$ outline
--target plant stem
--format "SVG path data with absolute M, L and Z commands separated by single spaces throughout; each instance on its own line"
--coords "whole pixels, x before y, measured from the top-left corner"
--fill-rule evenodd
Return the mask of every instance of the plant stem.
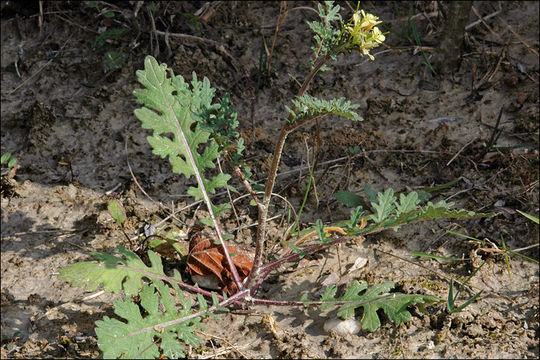
M 237 166 L 232 166 L 233 170 L 235 174 L 243 184 L 246 189 L 250 195 L 256 203 L 259 208 L 261 204 L 261 203 L 258 197 L 252 188 L 250 183 L 244 177 L 239 167 Z
M 183 144 L 186 151 L 186 155 L 194 171 L 197 182 L 199 186 L 209 213 L 214 225 L 216 234 L 224 251 L 223 251 L 232 274 L 233 278 L 239 292 L 243 289 L 243 285 L 241 281 L 237 270 L 231 258 L 221 232 L 220 225 L 213 211 L 211 201 L 205 188 L 204 183 L 192 153 L 191 154 L 190 146 L 182 129 L 178 119 L 175 115 L 174 118 Z M 175 114 L 172 104 L 169 104 L 171 114 Z M 162 98 L 166 99 L 166 95 Z
M 325 63 L 330 59 L 330 52 L 323 57 L 319 58 L 319 59 L 312 70 L 307 76 L 299 91 L 297 95 L 299 97 L 303 95 L 307 89 L 307 88 L 314 77 Z
M 126 337 L 133 336 L 147 331 L 156 330 L 156 328 L 163 328 L 183 322 L 203 315 L 207 313 L 210 313 L 216 310 L 219 305 L 219 307 L 223 307 L 235 301 L 240 298 L 247 296 L 248 292 L 247 290 L 238 292 L 229 298 L 220 302 L 217 307 L 215 305 L 205 310 L 183 317 L 166 322 L 144 328 L 130 333 L 126 335 Z
M 259 276 L 264 254 L 264 246 L 266 238 L 266 232 L 268 213 L 269 207 L 277 173 L 286 138 L 292 131 L 309 121 L 306 120 L 299 123 L 290 125 L 288 121 L 286 121 L 279 135 L 275 148 L 262 203 L 259 207 L 256 249 L 254 259 L 254 264 L 245 284 L 246 288 L 249 288 L 255 278 Z M 320 69 L 330 58 L 329 53 L 319 59 L 312 70 L 307 76 L 297 95 L 298 97 L 303 95 L 307 89 L 309 84 Z M 291 115 L 290 115 L 288 120 L 293 120 Z M 313 117 L 308 119 L 311 120 L 317 117 Z
M 313 173 L 315 167 L 316 161 L 315 162 L 314 160 L 309 173 L 309 180 L 307 185 L 302 203 L 298 212 L 298 215 L 295 221 L 291 230 L 292 232 L 296 231 L 296 229 L 300 220 L 301 215 L 303 211 L 303 209 L 307 201 L 308 196 L 311 188 L 312 183 L 314 182 Z M 308 158 L 308 165 L 309 163 L 309 153 L 307 154 Z
M 302 254 L 296 253 L 297 254 L 292 254 L 261 266 L 260 271 L 263 273 L 260 277 L 255 285 L 251 289 L 251 295 L 253 295 L 261 284 L 272 271 L 282 264 L 299 259 Z M 312 246 L 307 249 L 302 251 L 304 257 L 305 256 L 325 249 L 345 241 L 352 239 L 349 237 L 340 237 L 330 242 L 325 244 L 320 244 Z

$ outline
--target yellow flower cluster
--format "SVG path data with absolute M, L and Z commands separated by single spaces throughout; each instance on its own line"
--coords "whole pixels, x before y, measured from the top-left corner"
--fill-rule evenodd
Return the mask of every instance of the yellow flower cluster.
M 374 58 L 369 52 L 369 50 L 378 46 L 385 41 L 385 36 L 376 25 L 381 23 L 383 21 L 378 21 L 379 18 L 369 13 L 365 14 L 364 10 L 360 10 L 360 12 L 355 12 L 352 19 L 353 23 L 349 22 L 345 29 L 351 34 L 351 39 L 350 41 L 353 47 L 359 48 L 363 55 L 368 55 L 372 61 Z

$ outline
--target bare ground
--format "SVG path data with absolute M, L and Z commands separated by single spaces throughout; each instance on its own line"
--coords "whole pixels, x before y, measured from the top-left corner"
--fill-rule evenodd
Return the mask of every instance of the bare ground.
M 317 198 L 311 194 L 301 220 L 307 225 L 320 217 L 326 224 L 347 218 L 349 212 L 333 198 L 334 191 L 347 190 L 361 193 L 366 182 L 378 191 L 391 187 L 397 191 L 434 186 L 462 177 L 455 185 L 440 192 L 434 200 L 451 198 L 457 206 L 477 211 L 501 213 L 494 218 L 470 221 L 426 223 L 356 241 L 280 270 L 261 288 L 261 297 L 297 301 L 301 292 L 315 293 L 330 284 L 346 285 L 354 279 L 372 284 L 392 279 L 400 291 L 446 297 L 449 277 L 463 279 L 481 263 L 487 261 L 471 282 L 475 290 L 484 289 L 481 299 L 458 313 L 447 315 L 442 304 L 429 309 L 428 315 L 415 310 L 412 322 L 396 326 L 383 317 L 383 325 L 377 332 L 342 336 L 324 333 L 323 322 L 336 314 L 294 308 L 254 307 L 251 314 L 237 312 L 206 320 L 202 347 L 190 350 L 189 357 L 316 358 L 420 357 L 427 358 L 539 358 L 539 281 L 538 264 L 513 255 L 508 270 L 503 255 L 493 252 L 494 244 L 518 250 L 538 243 L 538 226 L 517 213 L 516 209 L 538 216 L 538 2 L 502 2 L 502 11 L 489 19 L 468 29 L 462 65 L 453 76 L 434 77 L 407 36 L 407 16 L 410 8 L 428 59 L 441 37 L 441 16 L 429 16 L 437 2 L 364 3 L 366 10 L 375 13 L 394 30 L 373 63 L 355 54 L 338 60 L 331 71 L 315 79 L 310 94 L 326 98 L 343 96 L 361 105 L 362 124 L 329 117 L 317 127 L 302 129 L 290 137 L 280 168 L 277 190 L 299 208 L 307 184 L 306 165 L 319 145 L 316 174 Z M 105 315 L 112 316 L 112 296 L 102 292 L 86 293 L 57 279 L 59 267 L 88 258 L 91 251 L 115 252 L 116 246 L 127 242 L 107 211 L 107 201 L 114 195 L 123 202 L 128 214 L 127 231 L 130 235 L 168 215 L 158 203 L 148 200 L 135 185 L 126 163 L 127 158 L 139 183 L 152 198 L 170 208 L 172 201 L 177 210 L 187 206 L 186 181 L 172 173 L 168 162 L 152 155 L 139 121 L 134 117 L 135 70 L 142 68 L 143 57 L 151 52 L 188 80 L 193 72 L 208 77 L 220 95 L 229 91 L 238 110 L 241 130 L 250 143 L 253 117 L 255 136 L 248 155 L 257 181 L 263 183 L 276 134 L 286 113 L 282 103 L 295 94 L 306 72 L 311 36 L 306 21 L 316 20 L 312 11 L 293 10 L 281 26 L 272 56 L 270 77 L 259 65 L 264 41 L 270 48 L 280 3 L 224 2 L 206 23 L 194 23 L 189 15 L 201 8 L 195 3 L 161 4 L 155 23 L 158 30 L 168 23 L 170 32 L 191 34 L 223 43 L 224 48 L 169 36 L 170 55 L 162 35 L 150 42 L 149 17 L 145 5 L 134 19 L 135 4 L 97 5 L 116 12 L 112 21 L 96 15 L 99 10 L 76 3 L 46 3 L 41 29 L 37 5 L 23 8 L 2 7 L 1 152 L 16 152 L 21 161 L 14 177 L 2 176 L 1 271 L 2 357 L 99 357 L 93 323 Z M 254 223 L 257 215 L 247 200 L 235 203 L 239 219 L 232 215 L 225 225 L 227 231 Z M 129 32 L 97 49 L 92 48 L 99 27 L 127 28 Z M 269 245 L 276 244 L 286 224 L 285 205 L 277 199 Z M 104 51 L 122 48 L 126 56 L 122 68 L 103 70 Z M 411 250 L 444 256 L 469 257 L 472 261 L 446 262 L 410 256 Z M 254 226 L 235 232 L 238 242 L 253 246 Z M 181 211 L 173 225 L 184 229 L 195 208 Z M 491 3 L 473 3 L 483 17 L 498 11 Z M 489 241 L 479 243 L 446 233 L 448 229 Z M 538 261 L 538 246 L 520 252 Z M 367 258 L 367 265 L 351 272 L 351 268 L 358 258 Z M 489 141 L 496 130 L 502 130 L 494 144 Z M 313 3 L 288 3 L 288 9 Z M 345 18 L 351 10 L 343 3 Z M 361 150 L 354 155 L 350 148 L 356 146 Z M 479 19 L 471 13 L 469 24 Z M 501 122 L 495 126 L 502 107 Z

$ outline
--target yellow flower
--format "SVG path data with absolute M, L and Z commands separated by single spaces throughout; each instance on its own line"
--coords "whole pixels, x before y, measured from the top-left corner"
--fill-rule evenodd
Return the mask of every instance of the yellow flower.
M 385 36 L 380 30 L 378 27 L 374 27 L 376 28 L 373 28 L 373 33 L 372 31 L 373 41 L 374 41 L 380 44 L 384 42 L 385 40 Z
M 369 52 L 369 50 L 378 46 L 385 41 L 385 36 L 376 25 L 382 22 L 375 16 L 369 13 L 366 14 L 363 9 L 359 12 L 354 12 L 352 19 L 352 23 L 344 28 L 351 34 L 350 43 L 353 47 L 357 47 L 363 54 L 369 56 L 372 61 L 374 58 Z
M 377 21 L 378 19 L 379 18 L 369 13 L 366 14 L 363 9 L 360 12 L 362 16 L 363 17 L 361 21 L 359 21 L 359 27 L 363 29 L 363 30 L 370 31 L 373 27 L 374 26 L 380 23 L 382 23 L 382 21 Z M 359 13 L 355 13 L 356 16 Z M 354 19 L 354 14 L 353 16 L 353 21 Z M 355 22 L 355 27 L 356 25 L 356 20 Z M 359 18 L 359 16 L 356 17 Z
M 369 13 L 366 14 L 363 9 L 359 12 L 355 12 L 353 15 L 353 22 L 354 26 L 347 26 L 347 30 L 354 36 L 363 30 L 364 31 L 371 31 L 374 26 L 381 23 L 383 21 L 378 21 L 378 17 L 375 16 Z

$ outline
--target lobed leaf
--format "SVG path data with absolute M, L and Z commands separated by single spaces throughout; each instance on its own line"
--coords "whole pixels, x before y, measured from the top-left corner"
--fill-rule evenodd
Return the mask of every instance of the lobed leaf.
M 367 283 L 361 283 L 354 281 L 346 290 L 342 297 L 335 297 L 336 289 L 335 285 L 327 288 L 325 292 L 321 297 L 321 301 L 325 303 L 319 307 L 322 311 L 334 306 L 340 306 L 337 315 L 343 319 L 350 319 L 354 317 L 356 308 L 363 308 L 361 324 L 363 329 L 372 332 L 376 331 L 381 325 L 377 310 L 382 309 L 391 321 L 397 324 L 411 320 L 411 315 L 407 308 L 418 304 L 428 304 L 443 301 L 433 296 L 397 293 L 387 294 L 394 287 L 394 283 L 390 281 L 380 284 L 375 285 L 368 289 Z M 342 304 L 336 304 L 336 302 L 346 302 Z M 365 290 L 366 290 L 361 296 L 360 293 Z
M 181 305 L 175 306 L 175 299 L 170 293 L 170 288 L 160 280 L 154 280 L 152 284 L 143 286 L 140 293 L 140 307 L 128 298 L 116 300 L 114 304 L 114 311 L 123 321 L 105 316 L 102 320 L 96 321 L 96 332 L 98 339 L 98 346 L 103 353 L 103 358 L 157 358 L 162 354 L 168 358 L 175 358 L 184 357 L 184 344 L 198 346 L 200 340 L 193 332 L 199 327 L 201 318 L 197 317 L 165 327 L 159 325 L 167 322 L 191 315 L 191 302 L 183 297 L 181 292 L 175 293 Z M 158 339 L 162 339 L 158 346 Z
M 306 22 L 311 30 L 315 33 L 314 38 L 317 45 L 312 47 L 315 58 L 329 54 L 334 60 L 336 56 L 335 51 L 336 46 L 339 42 L 340 38 L 341 30 L 343 26 L 343 22 L 340 13 L 339 15 L 340 5 L 335 5 L 334 7 L 333 1 L 325 1 L 324 6 L 319 3 L 318 8 L 319 16 L 321 21 Z M 330 70 L 326 66 L 320 69 L 321 71 Z M 311 63 L 313 67 L 313 61 Z
M 163 271 L 161 259 L 155 252 L 149 250 L 148 254 L 152 267 L 146 266 L 139 256 L 119 245 L 118 250 L 126 259 L 103 253 L 99 253 L 95 252 L 90 255 L 101 260 L 102 262 L 91 261 L 81 262 L 70 264 L 60 269 L 58 277 L 76 287 L 85 286 L 87 291 L 93 291 L 103 284 L 104 290 L 118 294 L 123 290 L 126 295 L 135 295 L 139 292 L 143 285 L 142 279 L 145 277 L 154 280 L 158 280 L 157 275 L 166 276 Z M 175 280 L 181 280 L 179 273 L 176 271 Z
M 413 191 L 406 195 L 404 194 L 400 194 L 400 200 L 399 204 L 396 204 L 397 214 L 398 215 L 408 212 L 412 211 L 420 202 L 417 191 Z
M 193 73 L 191 88 L 181 75 L 176 75 L 164 64 L 159 65 L 153 57 L 147 56 L 145 60 L 145 69 L 136 71 L 138 81 L 145 87 L 133 91 L 138 103 L 144 105 L 133 112 L 142 123 L 143 128 L 153 130 L 153 135 L 146 138 L 153 149 L 153 153 L 163 158 L 168 157 L 173 168 L 173 172 L 184 175 L 188 179 L 197 172 L 203 174 L 206 169 L 215 168 L 215 161 L 220 155 L 220 149 L 209 128 L 212 124 L 201 122 L 201 116 L 220 108 L 219 104 L 211 104 L 216 90 L 211 87 L 208 79 L 204 78 L 202 82 L 197 79 L 197 75 Z M 216 188 L 225 187 L 230 175 L 219 174 L 211 179 L 203 179 L 207 192 L 214 193 Z M 199 186 L 189 188 L 188 192 L 197 201 L 203 198 L 202 191 Z M 190 156 L 194 158 L 195 168 L 190 160 Z
M 309 118 L 331 114 L 339 115 L 354 121 L 362 121 L 363 119 L 355 110 L 360 106 L 356 104 L 353 104 L 349 101 L 347 101 L 343 98 L 328 100 L 324 100 L 309 96 L 310 95 L 303 95 L 292 101 L 293 109 L 286 106 L 287 111 L 293 116 L 289 120 L 291 124 L 296 123 Z
M 380 223 L 387 219 L 396 207 L 394 203 L 396 199 L 394 195 L 393 189 L 389 188 L 383 193 L 377 193 L 377 202 L 373 202 L 371 203 L 373 207 L 376 211 L 376 214 L 371 215 L 370 218 L 377 223 Z

